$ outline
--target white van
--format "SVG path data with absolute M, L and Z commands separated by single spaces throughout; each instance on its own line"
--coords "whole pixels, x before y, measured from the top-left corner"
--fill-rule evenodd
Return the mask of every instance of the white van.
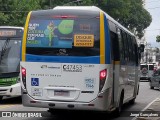
M 141 70 L 140 75 L 140 80 L 150 80 L 151 77 L 153 73 L 154 68 L 154 64 L 153 63 L 147 64 L 149 63 L 145 64 L 140 64 L 140 72 Z

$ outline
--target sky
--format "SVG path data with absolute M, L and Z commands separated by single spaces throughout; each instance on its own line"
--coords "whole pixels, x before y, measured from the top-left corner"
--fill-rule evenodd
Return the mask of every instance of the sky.
M 160 43 L 157 43 L 156 40 L 156 36 L 159 35 L 160 35 L 160 0 L 145 0 L 145 6 L 144 6 L 146 10 L 150 13 L 152 17 L 152 21 L 149 27 L 146 29 L 145 36 L 146 41 L 151 44 L 151 47 L 160 47 Z

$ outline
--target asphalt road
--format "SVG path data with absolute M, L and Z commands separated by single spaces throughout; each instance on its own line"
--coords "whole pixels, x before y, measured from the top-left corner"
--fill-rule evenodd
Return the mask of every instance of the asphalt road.
M 142 110 L 150 103 L 155 99 L 159 97 L 160 99 L 160 91 L 157 89 L 151 90 L 148 82 L 140 82 L 140 89 L 139 94 L 137 97 L 134 105 L 130 105 L 128 104 L 124 105 L 123 111 L 120 117 L 116 118 L 113 117 L 112 114 L 102 114 L 95 112 L 79 112 L 81 111 L 74 112 L 64 111 L 66 112 L 61 112 L 58 114 L 51 116 L 47 111 L 47 109 L 43 108 L 24 107 L 23 107 L 20 96 L 19 98 L 6 99 L 4 100 L 0 103 L 0 111 L 4 112 L 5 111 L 17 111 L 21 113 L 22 113 L 25 111 L 34 111 L 34 113 L 37 113 L 37 111 L 42 111 L 42 116 L 44 117 L 32 118 L 28 118 L 22 117 L 24 118 L 19 117 L 11 118 L 0 118 L 0 120 L 22 120 L 20 119 L 29 120 L 51 120 L 49 119 L 56 120 L 69 120 L 82 119 L 89 120 L 87 119 L 97 120 L 101 119 L 102 120 L 131 120 L 134 118 L 129 116 L 130 114 L 131 113 L 135 111 L 140 111 Z M 39 113 L 38 115 L 40 115 Z

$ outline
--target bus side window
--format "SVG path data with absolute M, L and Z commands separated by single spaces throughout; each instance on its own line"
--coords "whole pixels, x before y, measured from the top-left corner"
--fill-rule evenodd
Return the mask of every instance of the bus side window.
M 113 60 L 115 61 L 119 61 L 120 59 L 119 46 L 118 35 L 115 33 L 111 31 L 110 30 L 110 35 L 112 47 L 113 55 Z
M 136 65 L 137 67 L 139 63 L 139 57 L 138 46 L 136 42 L 136 39 L 134 37 L 133 40 L 135 55 L 134 53 Z
M 127 56 L 128 52 L 126 45 L 128 45 L 124 42 L 126 41 L 125 38 L 126 40 L 124 32 L 121 30 L 120 29 L 121 33 L 120 46 L 121 60 L 122 64 L 126 64 L 127 58 L 128 60 L 128 54 Z
M 134 59 L 135 61 L 134 56 L 133 43 L 133 42 L 130 35 L 127 35 L 128 40 L 129 52 L 128 50 L 129 54 L 129 60 L 130 64 L 134 64 Z
M 125 61 L 129 61 L 129 49 L 128 44 L 127 35 L 123 30 L 122 34 L 123 40 L 124 38 L 124 42 L 125 54 Z

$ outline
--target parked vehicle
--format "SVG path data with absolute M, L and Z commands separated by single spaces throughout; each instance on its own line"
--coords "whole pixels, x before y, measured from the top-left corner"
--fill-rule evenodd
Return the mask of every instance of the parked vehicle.
M 160 69 L 159 69 L 155 71 L 152 76 L 150 80 L 150 88 L 153 89 L 156 87 L 160 89 Z
M 152 63 L 150 64 L 141 64 L 140 67 L 140 72 L 141 70 L 140 75 L 140 79 L 143 80 L 150 80 L 150 79 L 152 76 L 154 69 L 154 64 Z
M 0 26 L 0 102 L 3 98 L 4 97 L 14 97 L 21 96 L 21 87 L 19 74 L 20 72 L 20 51 L 21 43 L 23 35 L 23 27 L 9 26 Z

